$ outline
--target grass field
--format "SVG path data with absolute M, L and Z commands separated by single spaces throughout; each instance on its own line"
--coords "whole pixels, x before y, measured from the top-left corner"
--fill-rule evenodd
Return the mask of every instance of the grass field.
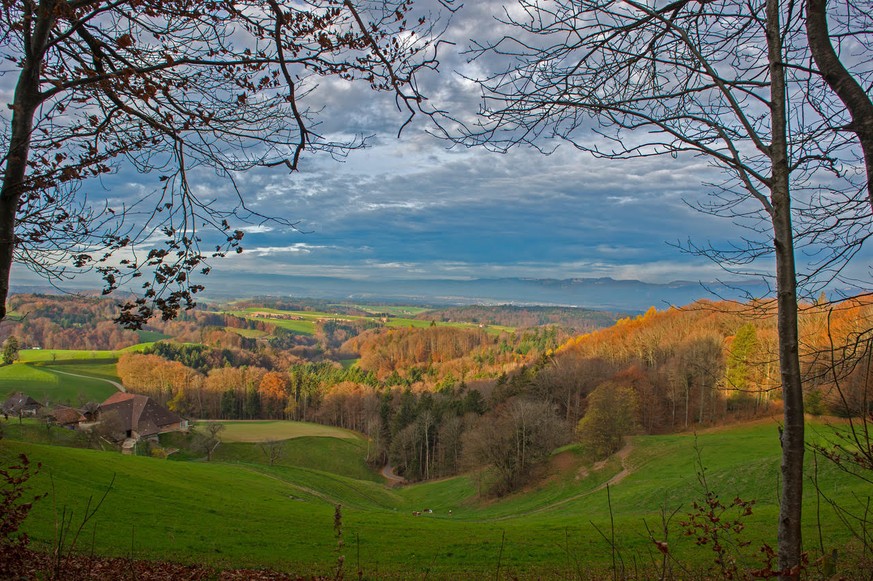
M 20 360 L 12 365 L 0 366 L 0 399 L 4 399 L 10 393 L 22 391 L 42 403 L 59 403 L 79 405 L 88 401 L 103 401 L 118 389 L 111 382 L 119 382 L 115 365 L 121 352 L 114 351 L 58 350 L 43 349 L 39 350 L 21 350 Z M 128 349 L 142 349 L 141 344 Z
M 228 327 L 227 330 L 234 333 L 246 338 L 258 338 L 265 337 L 269 335 L 267 332 L 261 330 L 253 329 L 243 329 Z
M 312 423 L 275 420 L 223 420 L 219 422 L 225 427 L 219 434 L 220 440 L 227 443 L 232 442 L 257 443 L 272 440 L 283 440 L 304 437 L 323 437 L 345 439 L 360 439 L 359 435 L 348 430 Z M 207 422 L 200 422 L 196 429 L 202 430 Z
M 779 446 L 775 421 L 767 421 L 692 435 L 634 437 L 623 459 L 616 456 L 595 470 L 571 447 L 556 455 L 543 483 L 501 500 L 478 498 L 475 474 L 395 489 L 386 488 L 371 471 L 353 476 L 366 451 L 363 440 L 297 434 L 284 444 L 286 454 L 275 466 L 268 466 L 257 444 L 225 440 L 222 462 L 178 462 L 12 441 L 12 434 L 0 442 L 0 458 L 5 460 L 22 451 L 43 464 L 42 473 L 34 479 L 34 491 L 50 489 L 54 479 L 55 500 L 38 502 L 26 526 L 37 544 L 46 547 L 54 536 L 53 504 L 70 507 L 79 515 L 89 497 L 98 497 L 115 475 L 115 482 L 97 518 L 94 547 L 102 553 L 148 557 L 274 567 L 300 574 L 331 574 L 336 558 L 333 525 L 334 505 L 342 504 L 347 575 L 359 564 L 366 576 L 408 578 L 576 578 L 578 570 L 609 572 L 612 554 L 607 538 L 615 531 L 618 556 L 626 567 L 651 567 L 655 549 L 646 530 L 661 531 L 661 511 L 678 511 L 670 526 L 670 551 L 684 562 L 704 568 L 712 564 L 712 551 L 681 535 L 679 522 L 703 494 L 696 475 L 698 453 L 710 488 L 727 502 L 737 496 L 757 502 L 740 536 L 752 542 L 739 558 L 749 561 L 763 542 L 775 545 Z M 825 503 L 817 517 L 817 495 L 807 482 L 804 529 L 808 549 L 815 558 L 820 530 L 826 551 L 851 546 L 848 535 Z M 871 488 L 820 462 L 818 481 L 829 497 L 844 504 L 871 497 Z M 415 518 L 411 511 L 432 508 L 433 513 Z M 225 436 L 237 429 L 250 434 L 251 426 L 231 426 Z
M 29 395 L 41 403 L 59 403 L 77 405 L 90 401 L 101 402 L 115 392 L 117 388 L 105 380 L 118 380 L 114 375 L 114 364 L 81 365 L 41 364 L 18 363 L 0 368 L 0 399 L 4 399 L 13 392 L 21 391 Z M 80 377 L 72 374 L 91 375 L 93 377 Z
M 367 442 L 359 438 L 352 439 L 346 438 L 340 439 L 328 437 L 299 436 L 292 439 L 281 441 L 276 444 L 279 448 L 279 453 L 274 462 L 274 467 L 295 467 L 316 470 L 364 481 L 383 482 L 383 478 L 375 473 L 365 462 Z M 224 442 L 216 449 L 213 460 L 219 462 L 233 462 L 249 464 L 269 464 L 267 443 L 263 445 L 237 442 L 229 443 Z
M 74 360 L 104 360 L 117 359 L 119 355 L 119 351 L 103 350 L 67 350 L 45 349 L 28 349 L 19 351 L 19 362 L 25 363 L 38 362 L 52 362 Z
M 340 315 L 333 313 L 310 311 L 285 311 L 274 309 L 253 307 L 243 310 L 230 312 L 232 315 L 258 321 L 268 322 L 286 330 L 305 335 L 311 335 L 315 333 L 316 321 L 323 319 L 333 319 L 355 321 L 378 321 L 376 315 L 369 317 L 349 315 Z M 397 328 L 424 328 L 430 326 L 431 321 L 393 316 L 385 323 L 388 327 Z M 493 334 L 515 331 L 512 327 L 489 325 L 481 327 L 484 331 Z M 403 307 L 392 309 L 385 309 L 392 314 L 399 313 L 413 316 L 419 312 L 426 311 L 413 308 Z M 461 328 L 480 328 L 480 324 L 458 322 L 451 323 L 438 323 L 439 326 L 447 326 Z M 258 313 L 271 313 L 292 316 L 296 319 L 275 319 L 257 316 Z
M 155 331 L 143 330 L 138 330 L 137 333 L 139 337 L 139 341 L 142 343 L 149 343 L 171 338 L 170 336 L 160 332 Z

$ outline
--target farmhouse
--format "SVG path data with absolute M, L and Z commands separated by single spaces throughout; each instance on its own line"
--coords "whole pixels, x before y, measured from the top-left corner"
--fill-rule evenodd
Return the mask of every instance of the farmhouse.
M 21 392 L 17 392 L 10 396 L 2 405 L 2 413 L 6 415 L 23 416 L 35 416 L 43 405 L 38 402 L 31 397 Z
M 159 404 L 147 396 L 136 394 L 119 392 L 114 394 L 102 403 L 98 409 L 98 417 L 101 422 L 107 422 L 112 424 L 111 434 L 118 440 L 131 439 L 135 440 L 154 437 L 161 433 L 176 431 L 183 431 L 188 429 L 188 422 L 184 419 Z
M 82 422 L 86 421 L 86 416 L 78 410 L 68 406 L 56 405 L 45 413 L 45 417 L 57 425 L 72 428 L 76 428 Z

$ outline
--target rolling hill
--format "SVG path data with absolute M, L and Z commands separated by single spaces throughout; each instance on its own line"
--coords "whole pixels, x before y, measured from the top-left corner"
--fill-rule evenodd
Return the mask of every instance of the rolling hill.
M 51 491 L 50 498 L 37 502 L 25 526 L 36 548 L 51 549 L 56 523 L 65 509 L 77 523 L 89 501 L 110 490 L 88 533 L 87 549 L 103 554 L 224 565 L 274 568 L 299 574 L 328 574 L 337 563 L 334 510 L 341 504 L 346 571 L 360 570 L 373 577 L 479 578 L 483 576 L 574 577 L 581 570 L 609 572 L 614 552 L 608 539 L 615 535 L 615 547 L 622 567 L 654 567 L 661 561 L 648 531 L 662 540 L 662 515 L 674 514 L 668 525 L 669 552 L 684 566 L 703 571 L 714 564 L 710 547 L 698 547 L 679 524 L 705 494 L 698 476 L 702 468 L 707 486 L 729 505 L 733 497 L 756 501 L 751 515 L 743 518 L 745 529 L 732 536 L 752 543 L 737 552 L 739 562 L 752 566 L 762 543 L 774 544 L 779 451 L 776 422 L 763 421 L 694 434 L 633 437 L 623 451 L 602 464 L 590 465 L 573 445 L 555 453 L 542 482 L 501 500 L 477 496 L 478 473 L 399 488 L 388 488 L 374 472 L 354 474 L 366 453 L 366 441 L 358 437 L 303 436 L 285 441 L 289 455 L 271 467 L 254 443 L 228 442 L 221 460 L 181 462 L 22 442 L 10 431 L 0 443 L 0 463 L 7 465 L 16 454 L 24 452 L 43 467 L 32 481 L 32 492 Z M 812 486 L 807 484 L 805 534 L 813 556 L 819 554 L 818 537 L 824 550 L 851 548 L 850 536 Z M 819 461 L 817 480 L 828 498 L 845 505 L 870 495 L 868 486 Z M 823 437 L 828 427 L 814 423 L 810 437 Z

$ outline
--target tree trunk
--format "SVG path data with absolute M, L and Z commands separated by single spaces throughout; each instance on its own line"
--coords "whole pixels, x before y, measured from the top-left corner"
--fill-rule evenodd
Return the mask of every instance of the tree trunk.
M 772 170 L 770 193 L 772 206 L 770 211 L 773 228 L 776 265 L 777 325 L 779 340 L 779 355 L 784 407 L 784 430 L 782 436 L 782 493 L 778 529 L 778 555 L 782 579 L 793 578 L 792 571 L 800 565 L 802 548 L 801 525 L 803 479 L 804 431 L 803 392 L 799 365 L 797 295 L 790 196 L 787 133 L 787 111 L 780 25 L 780 0 L 768 0 L 766 29 L 771 85 L 771 103 L 772 142 L 770 148 Z
M 12 130 L 0 197 L 0 320 L 6 317 L 6 302 L 9 291 L 9 283 L 15 243 L 15 217 L 24 189 L 24 183 L 30 147 L 35 102 L 38 91 L 38 74 L 26 65 L 21 73 L 16 89 L 13 104 Z
M 855 133 L 860 142 L 866 169 L 868 201 L 873 206 L 873 148 L 873 103 L 867 93 L 843 65 L 833 47 L 828 30 L 827 13 L 827 0 L 807 0 L 806 5 L 807 9 L 806 28 L 809 47 L 816 65 L 825 81 L 846 107 L 852 118 L 851 123 L 847 129 Z
M 23 24 L 30 34 L 25 34 L 25 56 L 14 94 L 11 132 L 0 194 L 0 322 L 6 317 L 6 302 L 9 291 L 9 284 L 15 244 L 15 218 L 24 189 L 30 148 L 34 114 L 41 101 L 40 88 L 40 76 L 49 33 L 55 22 L 57 0 L 42 0 L 36 14 Z

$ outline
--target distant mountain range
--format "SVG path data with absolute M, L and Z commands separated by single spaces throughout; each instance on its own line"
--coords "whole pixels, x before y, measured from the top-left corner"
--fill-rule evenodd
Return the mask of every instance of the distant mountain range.
M 467 279 L 394 279 L 364 280 L 329 277 L 298 277 L 275 275 L 264 275 L 245 280 L 231 280 L 230 276 L 215 274 L 206 279 L 207 290 L 203 299 L 247 298 L 254 296 L 309 298 L 342 301 L 381 302 L 434 305 L 495 305 L 500 304 L 566 306 L 627 312 L 645 311 L 652 306 L 662 309 L 670 305 L 685 305 L 701 298 L 745 300 L 766 295 L 767 287 L 759 281 L 701 283 L 686 281 L 676 281 L 664 284 L 648 283 L 636 280 L 619 280 L 608 278 L 541 279 L 525 278 Z M 54 294 L 59 291 L 50 287 L 13 285 L 13 292 Z M 100 294 L 90 290 L 79 290 L 84 294 Z
M 208 290 L 199 296 L 205 301 L 259 297 L 320 299 L 332 301 L 389 303 L 435 306 L 488 305 L 510 304 L 520 306 L 561 306 L 625 312 L 642 312 L 653 306 L 661 310 L 670 305 L 685 305 L 700 299 L 744 301 L 767 296 L 769 289 L 761 279 L 710 282 L 676 281 L 658 284 L 632 280 L 619 280 L 607 277 L 599 278 L 544 279 L 526 278 L 426 279 L 359 279 L 324 276 L 298 276 L 263 274 L 242 279 L 230 273 L 216 271 L 204 280 Z M 58 294 L 58 290 L 50 286 L 18 284 L 12 284 L 12 293 Z M 71 281 L 80 287 L 67 289 L 85 295 L 101 295 L 100 291 L 82 281 Z M 858 294 L 859 289 L 844 289 L 828 291 L 833 299 Z M 118 299 L 125 298 L 117 292 Z
M 617 280 L 609 278 L 540 279 L 524 278 L 472 279 L 395 279 L 361 280 L 327 277 L 295 277 L 266 275 L 255 280 L 234 281 L 231 292 L 219 275 L 215 277 L 211 286 L 207 280 L 208 298 L 239 298 L 241 294 L 264 296 L 310 298 L 350 301 L 376 301 L 436 305 L 489 305 L 502 304 L 568 306 L 621 311 L 644 311 L 653 306 L 660 309 L 672 305 L 684 305 L 702 298 L 716 299 L 720 298 L 744 300 L 765 295 L 768 288 L 760 281 L 702 283 L 685 281 L 656 284 L 632 280 Z

